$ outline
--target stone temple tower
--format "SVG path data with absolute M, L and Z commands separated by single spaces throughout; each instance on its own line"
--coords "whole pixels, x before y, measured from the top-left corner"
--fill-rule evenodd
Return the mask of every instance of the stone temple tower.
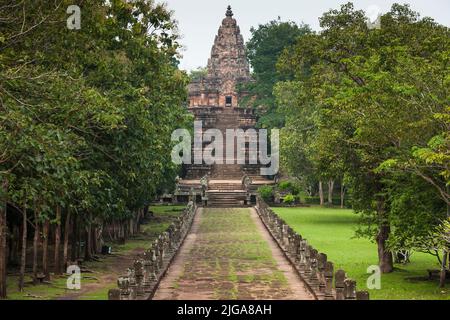
M 207 65 L 207 73 L 199 79 L 194 80 L 188 85 L 189 97 L 189 111 L 193 113 L 195 120 L 202 122 L 203 132 L 209 129 L 217 129 L 222 132 L 223 140 L 223 150 L 226 150 L 226 131 L 228 129 L 247 131 L 254 128 L 257 119 L 253 109 L 244 107 L 239 103 L 246 93 L 238 90 L 238 85 L 248 83 L 251 79 L 244 41 L 230 6 L 229 5 L 213 45 Z M 261 164 L 251 164 L 248 160 L 250 137 L 245 144 L 238 144 L 236 138 L 233 138 L 234 148 L 234 162 L 230 163 L 224 159 L 223 163 L 208 164 L 202 159 L 191 164 L 185 165 L 183 177 L 177 184 L 175 199 L 181 201 L 195 193 L 198 201 L 202 200 L 204 205 L 222 207 L 232 207 L 250 205 L 254 200 L 259 186 L 274 182 L 260 175 Z M 239 162 L 237 148 L 247 156 L 243 164 L 242 157 Z M 203 153 L 192 145 L 192 153 L 194 160 L 196 155 Z M 206 147 L 211 141 L 203 142 L 202 149 Z
M 189 87 L 189 103 L 190 107 L 229 107 L 236 108 L 239 104 L 239 97 L 236 91 L 236 85 L 239 83 L 245 83 L 250 81 L 249 64 L 246 55 L 244 41 L 236 21 L 233 17 L 233 13 L 230 6 L 229 6 L 215 39 L 211 52 L 211 56 L 208 61 L 206 77 L 192 82 Z

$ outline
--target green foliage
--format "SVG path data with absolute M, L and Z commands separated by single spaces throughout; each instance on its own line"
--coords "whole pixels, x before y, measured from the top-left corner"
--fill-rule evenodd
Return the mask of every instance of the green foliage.
M 305 203 L 308 204 L 315 205 L 319 205 L 320 203 L 320 198 L 317 196 L 308 196 L 304 198 Z M 341 201 L 340 197 L 333 197 L 332 200 L 332 205 L 336 206 L 340 206 Z M 344 202 L 344 206 L 347 208 L 350 208 L 351 200 L 347 195 Z
M 287 191 L 295 195 L 299 194 L 300 190 L 300 188 L 297 183 L 294 182 L 289 180 L 285 180 L 287 181 L 282 181 L 277 185 L 277 189 L 280 191 L 285 192 Z
M 293 204 L 295 202 L 295 198 L 294 195 L 290 194 L 287 194 L 287 195 L 283 197 L 283 203 L 289 205 Z
M 367 290 L 366 283 L 369 276 L 366 269 L 372 265 L 376 265 L 378 261 L 376 244 L 366 239 L 354 238 L 354 231 L 358 224 L 358 216 L 351 210 L 326 208 L 313 206 L 306 208 L 286 208 L 276 207 L 272 209 L 297 232 L 319 251 L 327 254 L 328 261 L 332 261 L 335 269 L 344 269 L 349 277 L 357 281 L 357 290 Z M 381 289 L 369 289 L 370 299 L 385 299 L 389 300 L 398 299 L 430 300 L 445 299 L 450 299 L 450 292 L 448 288 L 442 289 L 438 287 L 438 280 L 431 281 L 427 279 L 427 269 L 438 269 L 439 265 L 434 257 L 420 252 L 414 252 L 411 257 L 411 262 L 405 265 L 399 264 L 395 266 L 398 272 L 381 275 Z
M 244 99 L 240 104 L 251 106 L 257 109 L 260 114 L 258 126 L 265 128 L 281 127 L 284 122 L 284 116 L 277 111 L 275 99 L 272 93 L 275 83 L 286 78 L 279 74 L 276 69 L 276 64 L 280 55 L 284 50 L 293 45 L 298 37 L 310 32 L 309 26 L 305 25 L 299 25 L 290 21 L 285 22 L 278 19 L 251 29 L 251 38 L 246 45 L 248 54 L 248 58 L 253 70 L 253 77 L 255 81 L 246 85 L 241 87 L 240 90 L 248 94 L 248 100 Z
M 192 70 L 189 75 L 191 81 L 196 81 L 200 80 L 207 75 L 207 68 L 204 68 L 200 67 L 195 70 Z
M 330 178 L 344 179 L 352 197 L 353 208 L 360 213 L 363 229 L 358 234 L 375 238 L 380 225 L 391 225 L 392 245 L 394 241 L 400 247 L 405 241 L 418 242 L 414 235 L 433 234 L 443 215 L 442 206 L 449 203 L 448 190 L 448 123 L 448 85 L 450 41 L 449 29 L 428 18 L 422 18 L 406 5 L 394 4 L 389 12 L 381 16 L 381 29 L 367 29 L 365 12 L 354 9 L 353 4 L 349 3 L 336 10 L 327 11 L 320 19 L 323 30 L 320 34 L 309 34 L 298 38 L 296 45 L 283 53 L 278 62 L 279 72 L 291 78 L 276 84 L 274 91 L 281 111 L 286 115 L 286 125 L 281 132 L 281 165 L 291 175 L 302 181 L 323 180 Z M 405 223 L 409 223 L 404 233 L 400 231 Z M 417 179 L 422 179 L 425 183 L 419 186 Z M 436 221 L 428 220 L 432 215 Z
M 262 186 L 258 188 L 258 193 L 264 201 L 269 202 L 271 202 L 273 199 L 273 193 L 274 191 L 272 186 Z
M 278 189 L 281 191 L 291 190 L 292 188 L 292 182 L 290 181 L 281 181 L 278 185 Z
M 170 160 L 171 132 L 176 128 L 184 126 L 189 119 L 183 105 L 186 99 L 186 86 L 189 78 L 177 69 L 178 47 L 176 25 L 169 11 L 162 5 L 142 0 L 132 1 L 117 0 L 108 2 L 83 2 L 81 30 L 66 29 L 67 9 L 71 2 L 63 1 L 56 7 L 54 3 L 38 1 L 24 1 L 18 6 L 4 6 L 1 15 L 0 83 L 0 181 L 8 180 L 9 184 L 6 200 L 21 208 L 25 203 L 36 208 L 42 218 L 53 218 L 56 205 L 84 216 L 84 223 L 118 220 L 122 221 L 133 216 L 137 210 L 145 206 L 157 193 L 162 181 L 175 177 L 177 169 Z

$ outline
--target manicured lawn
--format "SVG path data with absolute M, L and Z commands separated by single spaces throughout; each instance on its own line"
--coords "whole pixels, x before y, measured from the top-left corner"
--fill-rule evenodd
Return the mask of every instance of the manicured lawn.
M 340 268 L 346 271 L 349 276 L 357 281 L 358 290 L 367 290 L 366 283 L 370 274 L 366 273 L 368 266 L 377 264 L 377 257 L 376 244 L 366 239 L 360 239 L 354 238 L 354 232 L 356 228 L 358 217 L 352 210 L 315 207 L 307 208 L 272 208 L 278 214 L 300 234 L 308 240 L 310 244 L 320 251 L 326 253 L 329 260 L 333 262 L 336 270 Z M 437 280 L 428 281 L 426 269 L 440 269 L 435 257 L 424 253 L 414 252 L 411 258 L 411 263 L 404 265 L 395 265 L 395 271 L 390 274 L 383 274 L 381 278 L 381 290 L 369 290 L 371 299 L 450 299 L 450 283 L 446 289 L 439 289 Z

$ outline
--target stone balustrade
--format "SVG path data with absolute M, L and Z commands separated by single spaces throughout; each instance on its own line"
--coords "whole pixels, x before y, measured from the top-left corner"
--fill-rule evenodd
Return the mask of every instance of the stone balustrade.
M 169 266 L 179 249 L 190 229 L 197 209 L 195 203 L 191 201 L 184 210 L 182 214 L 169 226 L 167 230 L 159 235 L 145 252 L 135 260 L 132 267 L 127 270 L 127 274 L 119 277 L 117 281 L 118 288 L 109 290 L 108 295 L 108 300 L 147 300 L 152 298 L 160 281 L 165 274 Z
M 341 270 L 334 271 L 333 263 L 327 260 L 327 255 L 320 252 L 308 244 L 307 240 L 297 233 L 286 223 L 258 196 L 257 199 L 256 209 L 262 221 L 272 236 L 281 248 L 292 265 L 318 300 L 369 300 L 369 293 L 366 291 L 356 291 L 356 281 L 347 277 L 345 271 Z

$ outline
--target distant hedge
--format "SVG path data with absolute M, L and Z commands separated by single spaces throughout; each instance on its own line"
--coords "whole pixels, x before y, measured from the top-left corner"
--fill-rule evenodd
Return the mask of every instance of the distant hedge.
M 305 197 L 304 200 L 306 204 L 320 205 L 320 197 L 316 196 L 311 196 L 313 197 L 307 196 L 309 197 Z M 341 201 L 340 197 L 333 197 L 332 200 L 332 204 L 340 207 Z M 351 208 L 351 202 L 347 195 L 346 195 L 344 199 L 344 206 L 347 208 Z M 326 196 L 325 198 L 325 204 L 329 203 L 328 202 L 328 200 Z

